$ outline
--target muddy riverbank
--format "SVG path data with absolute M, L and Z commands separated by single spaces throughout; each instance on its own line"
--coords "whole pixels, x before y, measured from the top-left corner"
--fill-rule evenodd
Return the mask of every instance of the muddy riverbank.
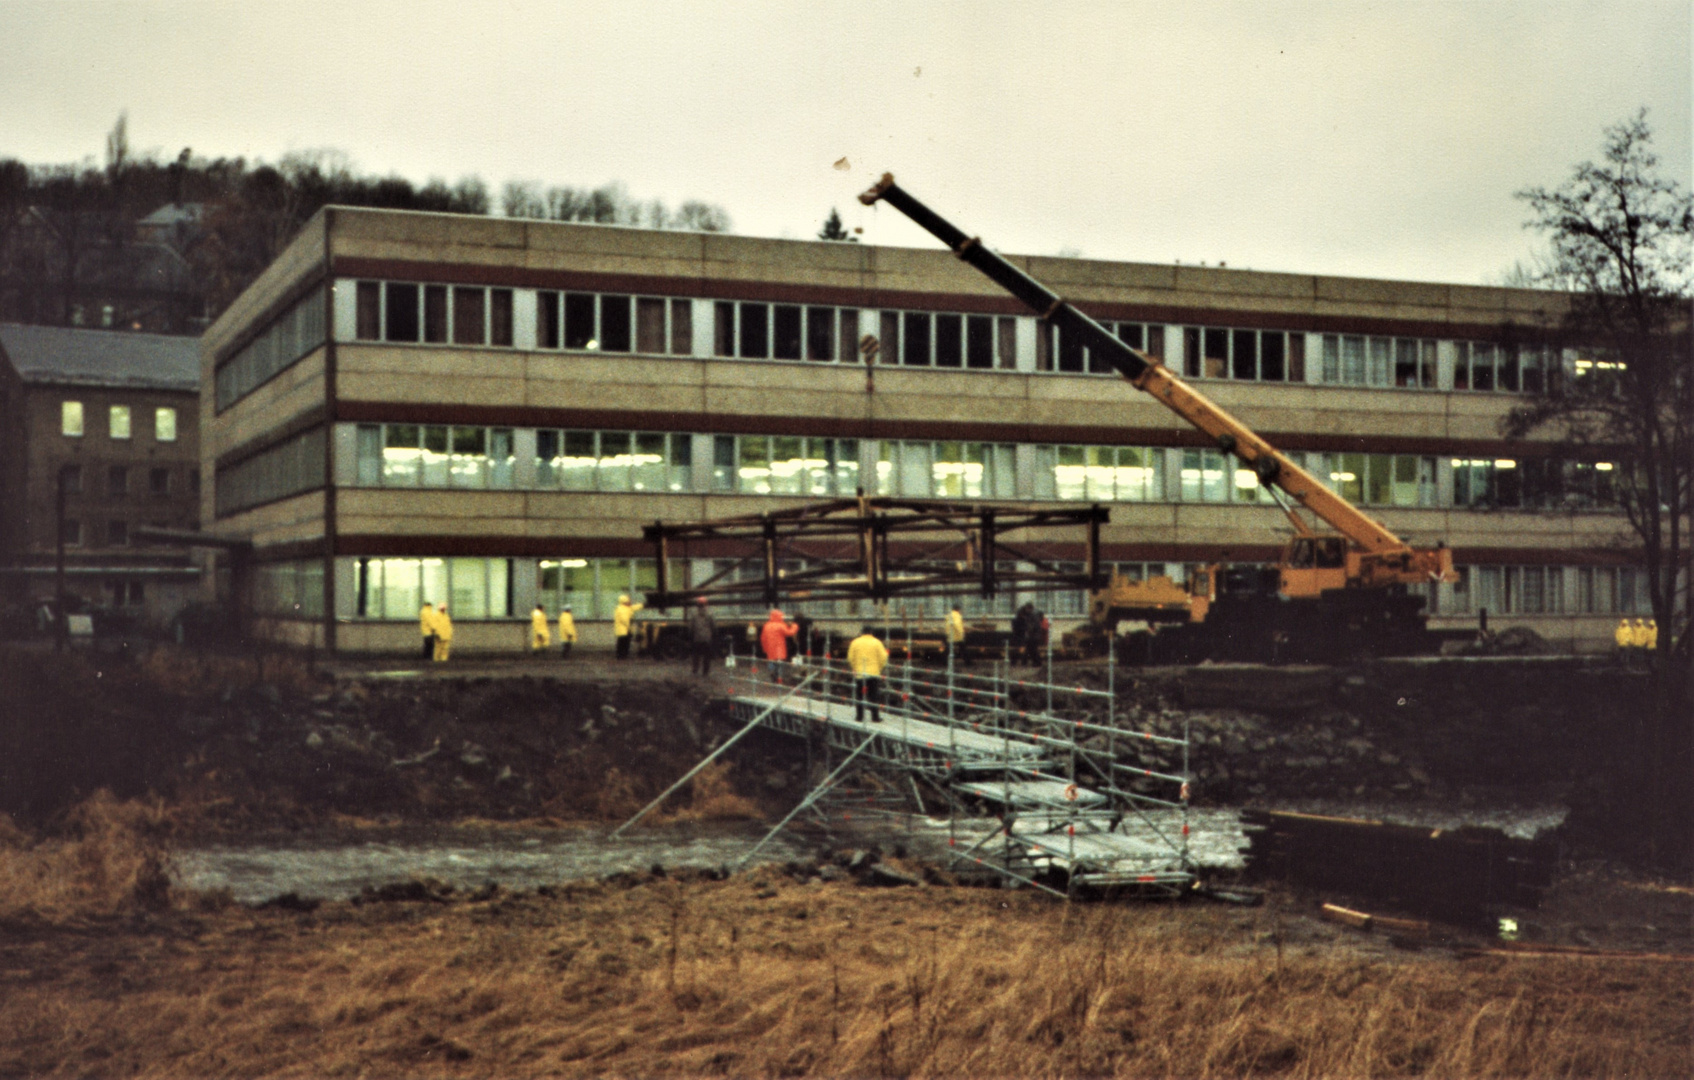
M 347 818 L 388 823 L 488 820 L 615 821 L 634 811 L 730 734 L 722 686 L 649 661 L 516 664 L 465 675 L 343 663 L 309 672 L 299 657 L 272 657 L 262 672 L 251 662 L 162 649 L 131 663 L 0 650 L 0 682 L 8 687 L 9 706 L 0 712 L 0 810 L 29 827 L 47 827 L 96 790 L 169 802 L 179 827 L 197 833 L 315 827 Z M 1353 669 L 1202 668 L 1118 674 L 1112 722 L 1123 729 L 1189 735 L 1196 806 L 1372 803 L 1390 815 L 1396 807 L 1459 807 L 1481 814 L 1500 808 L 1584 805 L 1614 749 L 1638 681 L 1598 664 L 1534 659 L 1426 664 L 1384 662 Z M 760 731 L 729 752 L 724 767 L 683 793 L 665 811 L 701 819 L 767 816 L 784 812 L 805 790 L 804 758 L 785 736 Z M 1079 665 L 1055 672 L 1066 683 L 1100 688 L 1106 681 L 1100 667 Z M 1153 748 L 1145 763 L 1167 771 L 1180 764 L 1174 752 Z

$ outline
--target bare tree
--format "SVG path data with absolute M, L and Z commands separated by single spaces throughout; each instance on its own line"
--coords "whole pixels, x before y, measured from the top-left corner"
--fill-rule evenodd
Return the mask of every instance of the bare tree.
M 1581 163 L 1558 189 L 1530 188 L 1517 194 L 1533 211 L 1527 226 L 1548 235 L 1551 249 L 1537 276 L 1541 282 L 1570 291 L 1572 298 L 1561 329 L 1562 342 L 1579 356 L 1568 376 L 1552 380 L 1504 420 L 1504 431 L 1514 437 L 1549 429 L 1574 453 L 1604 454 L 1616 460 L 1613 493 L 1628 522 L 1630 546 L 1639 559 L 1659 633 L 1653 683 L 1653 704 L 1640 745 L 1659 856 L 1690 857 L 1690 800 L 1686 782 L 1694 726 L 1689 619 L 1694 581 L 1689 531 L 1694 495 L 1694 363 L 1690 341 L 1691 250 L 1694 246 L 1694 201 L 1675 181 L 1660 174 L 1644 110 L 1605 131 L 1603 160 Z
M 719 206 L 690 199 L 680 205 L 671 227 L 682 230 L 704 232 L 729 232 L 732 227 L 730 218 L 727 212 Z

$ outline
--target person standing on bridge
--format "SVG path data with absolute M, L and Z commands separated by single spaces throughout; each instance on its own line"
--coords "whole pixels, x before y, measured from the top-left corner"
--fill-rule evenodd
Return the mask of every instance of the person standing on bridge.
M 548 618 L 542 604 L 538 603 L 533 610 L 532 615 L 531 652 L 540 652 L 551 644 L 551 636 Z
M 645 606 L 640 604 L 632 604 L 629 596 L 625 594 L 619 596 L 613 615 L 613 627 L 615 642 L 615 658 L 620 661 L 629 659 L 633 618 Z
M 962 666 L 964 658 L 963 649 L 966 634 L 964 618 L 959 604 L 955 603 L 946 617 L 946 633 L 949 650 L 953 657 L 956 665 Z
M 881 674 L 890 656 L 885 646 L 872 632 L 870 626 L 864 626 L 860 634 L 848 645 L 847 660 L 854 677 L 855 722 L 862 722 L 868 701 L 872 723 L 880 723 Z
M 702 677 L 709 675 L 710 665 L 715 656 L 716 626 L 708 608 L 706 596 L 699 596 L 687 617 L 686 624 L 690 641 L 690 651 L 693 674 Z
M 788 660 L 789 640 L 797 634 L 798 628 L 794 623 L 787 621 L 780 609 L 772 609 L 768 619 L 760 631 L 760 643 L 773 682 L 780 682 L 780 664 Z
M 1027 656 L 1030 650 L 1029 642 L 1037 632 L 1036 628 L 1038 620 L 1033 603 L 1027 601 L 1016 610 L 1011 625 L 1011 651 L 1012 663 L 1021 655 Z
M 565 659 L 569 656 L 573 645 L 577 640 L 577 632 L 571 607 L 568 603 L 562 608 L 558 622 L 559 639 L 561 647 L 560 659 Z

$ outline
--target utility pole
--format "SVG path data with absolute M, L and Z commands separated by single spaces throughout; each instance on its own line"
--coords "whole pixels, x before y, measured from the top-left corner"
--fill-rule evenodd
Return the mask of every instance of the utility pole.
M 75 465 L 61 465 L 56 475 L 56 568 L 55 652 L 64 652 L 68 645 L 68 599 L 65 581 L 66 571 L 65 546 L 66 479 Z

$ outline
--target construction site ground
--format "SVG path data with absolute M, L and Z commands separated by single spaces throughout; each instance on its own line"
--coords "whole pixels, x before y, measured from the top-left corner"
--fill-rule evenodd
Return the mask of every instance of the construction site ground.
M 626 817 L 732 732 L 718 683 L 651 660 L 463 658 L 444 664 L 157 652 L 126 659 L 0 649 L 0 799 L 0 1076 L 19 1075 L 1347 1075 L 1676 1075 L 1694 1041 L 1694 894 L 1685 881 L 1660 879 L 1608 851 L 1603 825 L 1580 821 L 1594 779 L 1579 766 L 1607 744 L 1583 711 L 1631 693 L 1629 676 L 1577 661 L 1284 670 L 1226 668 L 1117 672 L 1123 721 L 1155 731 L 1192 727 L 1197 805 L 1377 811 L 1385 818 L 1473 808 L 1478 818 L 1564 826 L 1568 857 L 1541 908 L 1516 912 L 1517 940 L 1439 924 L 1414 941 L 1322 920 L 1319 905 L 1359 901 L 1272 886 L 1261 904 L 1062 904 L 1024 890 L 970 887 L 894 842 L 847 836 L 832 850 L 798 844 L 775 863 L 734 874 L 657 865 L 530 887 L 470 886 L 411 876 L 327 902 L 300 891 L 243 904 L 228 890 L 186 888 L 171 854 L 188 848 L 400 838 L 476 843 L 479 835 L 596 832 Z M 809 778 L 789 739 L 757 731 L 661 810 L 661 828 L 698 836 L 755 834 L 803 796 Z M 1055 678 L 1103 686 L 1103 669 L 1077 664 Z

